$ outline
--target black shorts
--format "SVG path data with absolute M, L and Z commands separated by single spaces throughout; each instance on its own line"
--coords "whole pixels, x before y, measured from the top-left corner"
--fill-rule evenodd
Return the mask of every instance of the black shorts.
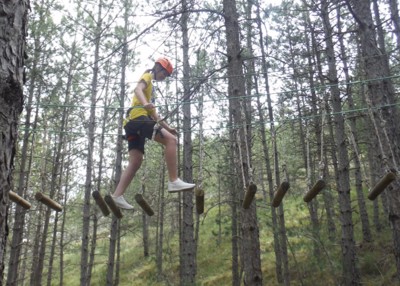
M 153 134 L 154 127 L 156 123 L 154 120 L 149 117 L 145 116 L 141 116 L 132 120 L 131 120 L 124 126 L 126 137 L 128 141 L 128 150 L 137 149 L 141 151 L 144 155 L 144 147 L 146 138 L 151 139 Z M 158 129 L 156 133 L 160 132 Z

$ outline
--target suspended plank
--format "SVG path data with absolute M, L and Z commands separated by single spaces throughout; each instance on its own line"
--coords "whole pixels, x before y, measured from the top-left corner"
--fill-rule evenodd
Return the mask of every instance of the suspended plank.
M 123 216 L 121 211 L 117 205 L 115 203 L 111 196 L 112 195 L 107 194 L 106 196 L 105 194 L 104 200 L 109 207 L 110 209 L 117 218 L 121 219 Z
M 395 172 L 390 172 L 383 176 L 382 178 L 374 187 L 370 192 L 367 197 L 371 200 L 375 200 L 379 194 L 381 194 L 385 189 L 388 185 L 396 179 L 396 175 Z
M 276 192 L 272 201 L 272 205 L 273 207 L 277 207 L 281 204 L 282 200 L 285 195 L 287 191 L 290 187 L 290 185 L 287 181 L 281 183 L 277 191 Z
M 13 191 L 9 191 L 9 196 L 10 200 L 18 204 L 24 208 L 26 209 L 30 209 L 31 208 L 31 204 L 26 200 L 24 199 L 20 196 L 14 192 Z
M 196 208 L 197 214 L 201 214 L 204 213 L 204 190 L 197 188 L 195 190 Z
M 248 209 L 250 206 L 254 198 L 255 194 L 257 190 L 257 186 L 253 183 L 250 183 L 248 187 L 247 188 L 244 199 L 242 205 L 242 206 L 244 209 Z
M 325 181 L 321 179 L 317 181 L 311 189 L 307 192 L 303 198 L 304 202 L 308 203 L 309 202 L 313 200 L 316 196 L 326 185 Z
M 102 212 L 104 216 L 108 216 L 110 213 L 110 211 L 104 199 L 101 195 L 99 191 L 98 192 L 97 190 L 92 192 L 92 196 Z
M 58 203 L 47 196 L 39 192 L 38 191 L 35 195 L 36 200 L 37 200 L 42 203 L 46 205 L 54 210 L 58 212 L 61 212 L 62 210 L 62 206 Z
M 147 215 L 152 216 L 154 215 L 154 212 L 150 206 L 140 193 L 135 195 L 135 200 Z

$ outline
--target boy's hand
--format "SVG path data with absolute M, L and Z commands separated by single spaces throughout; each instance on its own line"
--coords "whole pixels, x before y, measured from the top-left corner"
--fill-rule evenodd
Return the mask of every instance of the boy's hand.
M 174 128 L 169 127 L 167 128 L 166 128 L 168 132 L 169 132 L 174 135 L 177 135 L 178 133 L 176 129 Z
M 143 109 L 150 110 L 155 108 L 155 107 L 153 103 L 146 103 L 143 107 L 145 108 Z

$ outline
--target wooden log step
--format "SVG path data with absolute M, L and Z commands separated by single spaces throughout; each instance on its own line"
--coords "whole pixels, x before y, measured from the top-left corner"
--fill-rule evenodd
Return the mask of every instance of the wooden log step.
M 255 194 L 257 190 L 257 186 L 254 183 L 250 183 L 248 187 L 247 188 L 242 205 L 242 206 L 244 209 L 248 209 L 250 206 L 254 198 Z
M 46 205 L 54 210 L 58 212 L 61 212 L 63 208 L 62 207 L 61 205 L 49 197 L 40 192 L 37 192 L 35 195 L 36 200 L 37 200 L 42 203 Z
M 111 195 L 108 194 L 104 196 L 104 200 L 109 207 L 111 211 L 117 218 L 121 219 L 123 216 L 123 215 L 120 209 L 115 203 L 111 196 Z
M 135 200 L 147 215 L 152 216 L 154 215 L 154 212 L 150 206 L 141 194 L 136 194 L 135 196 Z
M 99 191 L 98 192 L 97 190 L 92 192 L 92 196 L 102 212 L 104 216 L 108 216 L 110 213 L 110 211 L 104 199 L 101 195 Z
M 30 209 L 31 208 L 31 204 L 26 200 L 20 196 L 16 193 L 12 191 L 9 191 L 9 196 L 10 200 L 18 204 L 24 208 L 26 209 Z
M 196 188 L 194 194 L 195 192 L 195 199 L 197 215 L 198 213 L 199 215 L 204 213 L 204 190 L 202 189 Z
M 290 185 L 289 183 L 285 181 L 286 182 L 282 182 L 279 187 L 275 193 L 275 194 L 272 201 L 272 206 L 276 208 L 277 207 L 280 205 L 287 191 L 290 187 Z
M 396 173 L 394 172 L 388 172 L 388 173 L 384 175 L 381 179 L 371 190 L 368 195 L 368 199 L 373 200 L 374 200 L 385 190 L 388 185 L 396 179 Z
M 316 196 L 326 185 L 326 184 L 324 180 L 321 179 L 317 181 L 311 189 L 307 192 L 303 198 L 304 202 L 308 202 L 307 203 L 313 200 Z

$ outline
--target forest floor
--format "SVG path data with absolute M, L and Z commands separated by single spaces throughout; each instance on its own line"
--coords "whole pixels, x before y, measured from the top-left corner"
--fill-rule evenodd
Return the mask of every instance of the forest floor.
M 288 240 L 288 249 L 291 285 L 308 285 L 317 286 L 340 285 L 339 281 L 342 270 L 340 239 L 340 226 L 337 219 L 335 242 L 331 242 L 327 237 L 325 221 L 321 221 L 322 225 L 319 235 L 314 235 L 309 225 L 308 212 L 306 205 L 298 202 L 288 203 L 285 207 L 285 216 Z M 163 276 L 158 278 L 155 251 L 155 229 L 150 228 L 151 245 L 149 257 L 144 257 L 139 223 L 141 219 L 137 219 L 135 230 L 121 238 L 120 286 L 152 286 L 179 285 L 179 256 L 178 233 L 166 224 L 164 243 Z M 205 217 L 201 218 L 198 249 L 197 264 L 196 285 L 207 286 L 231 285 L 231 248 L 229 208 L 224 208 L 222 212 L 223 216 L 219 219 L 217 209 L 210 210 Z M 399 285 L 395 280 L 395 264 L 393 252 L 392 234 L 389 225 L 385 226 L 383 230 L 378 233 L 373 230 L 373 242 L 367 243 L 362 242 L 361 227 L 358 217 L 354 217 L 358 267 L 362 281 L 362 285 L 374 286 L 383 285 Z M 263 280 L 263 285 L 280 285 L 276 279 L 272 232 L 270 224 L 270 209 L 264 205 L 258 209 Z M 91 285 L 106 285 L 107 262 L 109 241 L 106 233 L 103 239 L 98 239 L 97 243 L 96 256 Z M 78 245 L 75 254 L 66 255 L 65 280 L 69 281 L 64 285 L 79 285 L 79 276 L 77 272 L 80 257 L 76 254 L 80 252 Z

